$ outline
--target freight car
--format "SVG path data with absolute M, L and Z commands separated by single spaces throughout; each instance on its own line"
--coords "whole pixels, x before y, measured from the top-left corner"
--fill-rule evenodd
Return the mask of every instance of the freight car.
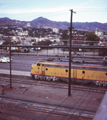
M 84 80 L 89 82 L 90 80 L 90 82 L 94 81 L 96 85 L 101 85 L 106 86 L 107 84 L 107 66 L 102 64 L 103 65 L 93 64 L 89 64 L 82 62 L 78 63 L 71 63 L 71 77 L 72 82 L 80 82 L 84 81 Z M 31 77 L 37 79 L 46 80 L 51 81 L 49 80 L 56 81 L 62 80 L 64 81 L 68 81 L 69 71 L 69 62 L 65 62 L 61 61 L 63 62 L 58 61 L 60 62 L 52 61 L 40 61 L 35 64 L 32 64 L 31 69 Z

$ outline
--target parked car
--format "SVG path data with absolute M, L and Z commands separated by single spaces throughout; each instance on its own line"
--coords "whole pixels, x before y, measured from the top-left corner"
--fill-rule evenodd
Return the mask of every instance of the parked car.
M 7 57 L 1 57 L 0 60 L 0 62 L 6 62 L 6 63 L 10 62 L 10 59 Z M 12 62 L 12 59 L 11 60 Z
M 32 50 L 36 51 L 40 51 L 41 49 L 41 47 L 35 47 L 30 49 L 32 49 Z
M 31 50 L 28 48 L 21 48 L 16 50 L 18 52 L 19 52 L 26 53 L 24 52 L 29 52 Z
M 29 52 L 31 50 L 28 48 L 24 48 L 20 49 L 22 53 Z

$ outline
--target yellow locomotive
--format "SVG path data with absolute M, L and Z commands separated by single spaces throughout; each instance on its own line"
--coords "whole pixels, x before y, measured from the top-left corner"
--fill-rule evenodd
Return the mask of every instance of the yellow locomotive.
M 69 73 L 69 63 L 67 62 L 61 62 L 51 61 L 53 62 L 47 61 L 40 61 L 35 64 L 32 64 L 31 71 L 31 77 L 35 78 L 36 79 L 46 80 L 51 81 L 49 80 L 56 81 L 62 80 L 64 81 L 68 81 Z M 71 78 L 72 78 L 71 80 L 75 82 L 80 81 L 86 80 L 87 81 L 93 81 L 97 84 L 95 85 L 101 85 L 106 86 L 107 84 L 107 66 L 94 64 L 89 64 L 81 63 L 75 64 L 77 63 L 72 63 L 71 66 Z

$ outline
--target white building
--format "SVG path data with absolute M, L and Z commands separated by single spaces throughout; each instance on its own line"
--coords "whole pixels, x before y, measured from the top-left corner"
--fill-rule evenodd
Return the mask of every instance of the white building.
M 98 37 L 99 36 L 103 35 L 103 32 L 102 31 L 98 31 L 97 27 L 95 33 Z
M 99 44 L 100 45 L 106 45 L 107 43 L 107 35 L 103 35 L 105 34 L 101 31 L 98 31 L 97 27 L 95 33 L 98 37 L 99 36 L 100 39 Z
M 27 27 L 31 27 L 31 24 L 29 23 L 27 23 Z
M 59 33 L 59 29 L 55 28 L 52 28 L 52 31 L 56 33 Z

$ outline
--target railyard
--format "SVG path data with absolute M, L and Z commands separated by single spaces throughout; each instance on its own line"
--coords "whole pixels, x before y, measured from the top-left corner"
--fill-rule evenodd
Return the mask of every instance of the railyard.
M 98 87 L 97 88 L 94 84 L 88 85 L 90 86 L 78 85 L 72 85 L 71 87 L 72 92 L 72 96 L 70 97 L 67 96 L 67 83 L 52 82 L 44 81 L 37 81 L 31 80 L 28 75 L 28 77 L 23 76 L 19 76 L 13 75 L 12 80 L 13 78 L 13 87 L 11 90 L 8 85 L 4 88 L 1 87 L 1 93 L 0 98 L 1 96 L 0 103 L 1 111 L 0 118 L 5 119 L 9 119 L 13 120 L 16 118 L 20 120 L 21 119 L 35 120 L 36 119 L 42 120 L 47 119 L 45 120 L 56 119 L 60 120 L 72 119 L 70 120 L 76 119 L 85 120 L 89 120 L 93 119 L 94 116 L 103 97 L 105 93 L 106 89 Z M 9 84 L 9 75 L 3 74 L 1 74 L 0 83 L 1 84 L 6 83 L 3 85 L 7 85 Z
M 96 114 L 97 111 L 106 92 L 106 87 L 98 86 L 96 86 L 93 82 L 87 85 L 84 82 L 80 84 L 71 84 L 71 96 L 68 97 L 68 83 L 62 82 L 57 82 L 38 80 L 32 80 L 30 76 L 31 66 L 32 63 L 36 63 L 38 61 L 42 59 L 47 59 L 51 60 L 52 59 L 47 57 L 50 57 L 48 56 L 54 54 L 50 52 L 48 52 L 49 55 L 44 57 L 40 54 L 45 54 L 43 53 L 39 54 L 39 52 L 36 53 L 38 54 L 33 55 L 26 53 L 18 53 L 16 54 L 12 53 L 12 88 L 10 88 L 10 78 L 9 63 L 0 63 L 0 85 L 1 83 L 0 92 L 1 92 L 0 99 L 0 118 L 4 120 L 12 120 L 16 119 L 21 120 L 50 120 L 54 119 L 63 120 L 92 120 Z M 82 61 L 86 59 L 86 61 L 93 61 L 93 59 L 97 53 L 94 54 L 89 52 L 88 57 L 86 52 L 84 56 L 81 52 L 82 58 L 80 59 L 79 55 L 74 55 L 74 61 Z M 96 59 L 94 59 L 94 62 L 103 63 L 103 56 L 96 56 Z M 62 55 L 61 59 L 63 59 L 67 60 L 67 58 L 68 52 L 63 52 Z M 8 53 L 3 53 L 2 51 L 1 56 L 5 55 L 8 56 Z M 58 54 L 55 51 L 54 49 L 54 53 Z M 89 54 L 91 54 L 91 57 L 89 57 Z M 47 49 L 45 52 L 46 52 L 47 55 Z M 58 57 L 57 55 L 56 58 Z
M 22 24 L 20 21 L 20 29 L 18 23 L 16 27 L 14 27 L 12 22 L 12 29 L 9 29 L 6 24 L 5 28 L 1 27 L 1 39 L 2 39 L 0 47 L 1 51 L 0 52 L 0 93 L 0 119 L 3 120 L 60 120 L 106 120 L 107 118 L 106 112 L 107 108 L 107 102 L 106 104 L 107 95 L 106 91 L 107 85 L 107 56 L 106 49 L 107 51 L 106 36 L 107 32 L 99 32 L 96 27 L 95 33 L 81 30 L 77 32 L 77 29 L 75 32 L 74 26 L 72 20 L 73 13 L 77 13 L 71 9 L 70 26 L 67 30 L 63 31 L 58 28 L 42 29 L 41 22 L 39 27 L 36 19 L 30 22 L 25 25 L 26 23 Z M 52 24 L 51 22 L 39 16 L 39 19 L 42 23 L 47 24 L 47 22 L 44 22 L 45 20 Z M 3 22 L 5 23 L 5 20 L 12 20 L 8 18 L 3 18 Z M 31 38 L 28 42 L 26 37 L 33 37 L 34 39 Z M 56 62 L 55 58 L 60 62 L 60 63 Z M 23 35 L 22 39 L 18 37 Z M 33 29 L 37 27 L 41 29 Z M 46 58 L 50 56 L 54 58 Z M 78 43 L 78 40 L 82 42 Z M 55 42 L 57 44 L 51 44 Z M 15 26 L 18 22 L 16 21 Z M 18 36 L 16 37 L 12 36 Z

